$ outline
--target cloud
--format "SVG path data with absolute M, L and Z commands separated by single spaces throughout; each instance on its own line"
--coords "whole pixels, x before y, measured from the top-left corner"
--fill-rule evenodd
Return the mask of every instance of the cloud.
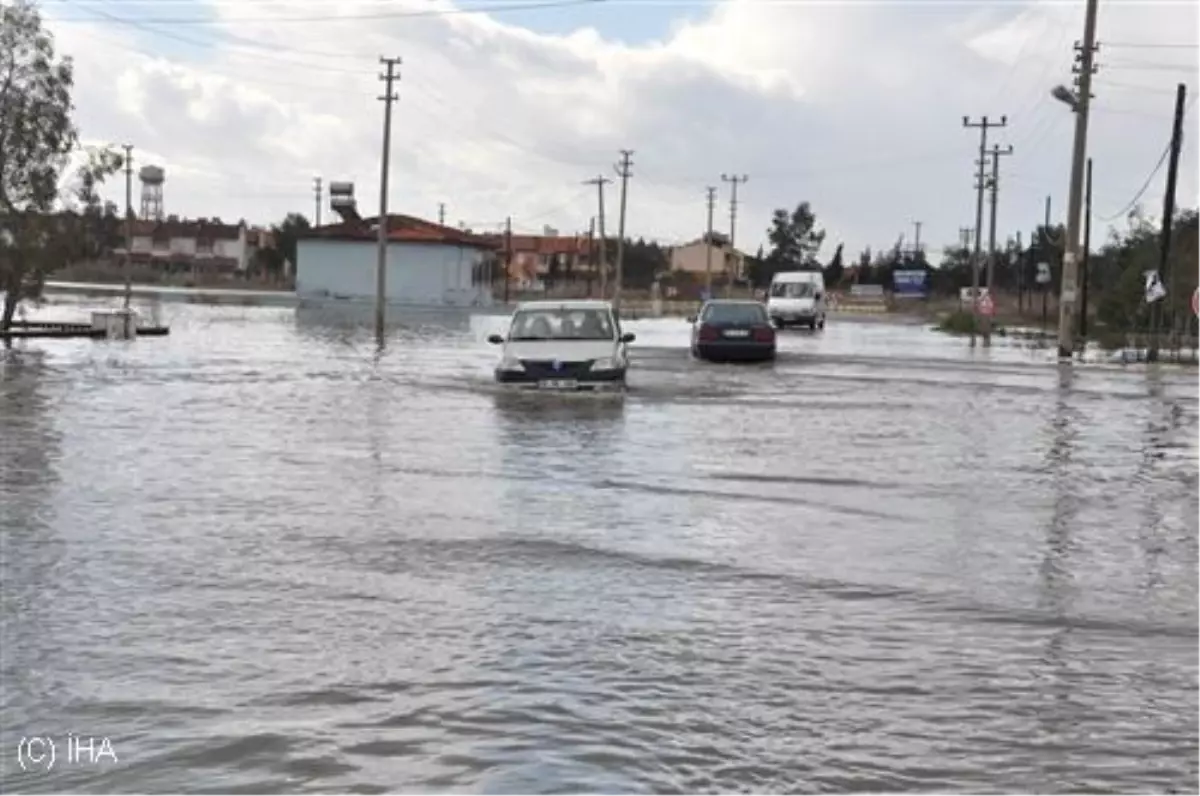
M 354 181 L 363 208 L 377 207 L 382 117 L 379 55 L 402 56 L 393 121 L 390 208 L 431 218 L 444 201 L 449 222 L 494 229 L 510 214 L 517 229 L 583 231 L 596 211 L 595 190 L 582 182 L 599 174 L 613 178 L 619 148 L 634 149 L 627 227 L 632 235 L 680 242 L 703 232 L 705 185 L 722 187 L 719 227 L 726 228 L 728 190 L 721 172 L 751 175 L 739 192 L 738 243 L 753 250 L 762 240 L 772 209 L 809 200 L 828 231 L 826 256 L 843 240 L 849 250 L 889 246 L 921 220 L 923 241 L 941 247 L 974 221 L 973 166 L 978 132 L 962 128 L 963 115 L 1009 116 L 992 140 L 1017 149 L 1002 165 L 1001 237 L 1040 221 L 1044 196 L 1052 193 L 1059 218 L 1067 188 L 1072 116 L 1049 96 L 1049 87 L 1070 80 L 1071 44 L 1082 31 L 1082 8 L 1051 2 L 988 5 L 947 3 L 788 3 L 718 0 L 703 17 L 680 21 L 667 36 L 633 45 L 603 37 L 581 16 L 554 35 L 523 28 L 521 12 L 378 18 L 398 8 L 454 10 L 450 3 L 358 1 L 325 7 L 328 21 L 299 23 L 283 19 L 319 15 L 321 6 L 227 3 L 205 6 L 223 25 L 128 23 L 129 19 L 198 16 L 198 4 L 108 5 L 99 13 L 72 6 L 72 19 L 96 15 L 96 22 L 49 21 L 60 49 L 76 58 L 78 119 L 85 139 L 135 144 L 135 157 L 165 166 L 167 212 L 273 222 L 291 210 L 313 215 L 312 177 Z M 1173 84 L 1182 78 L 1195 88 L 1196 49 L 1121 48 L 1120 43 L 1196 43 L 1197 11 L 1191 4 L 1148 3 L 1101 5 L 1100 40 L 1115 39 L 1101 53 L 1090 149 L 1095 160 L 1097 214 L 1119 210 L 1146 178 L 1169 134 Z M 1195 148 L 1188 142 L 1179 188 L 1180 204 L 1196 204 Z M 639 5 L 612 0 L 603 12 L 637 17 Z M 609 229 L 616 229 L 617 184 L 608 186 Z M 1146 202 L 1153 209 L 1162 193 L 1160 180 Z M 112 185 L 108 196 L 122 202 L 123 186 Z

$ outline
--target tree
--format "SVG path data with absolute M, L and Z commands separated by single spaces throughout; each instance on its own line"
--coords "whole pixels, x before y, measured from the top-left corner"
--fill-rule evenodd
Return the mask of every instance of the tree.
M 835 287 L 840 284 L 843 278 L 845 271 L 842 260 L 844 244 L 839 244 L 830 263 L 824 268 L 824 279 L 827 286 L 831 287 Z
M 816 226 L 816 218 L 808 202 L 801 202 L 791 214 L 783 208 L 774 210 L 771 226 L 768 230 L 768 241 L 772 247 L 770 252 L 749 271 L 753 284 L 759 286 L 769 283 L 776 272 L 791 270 L 815 270 L 821 268 L 815 260 L 825 237 L 825 232 Z
M 30 0 L 17 0 L 11 5 L 0 5 L 0 290 L 4 295 L 0 331 L 8 329 L 20 301 L 39 297 L 47 274 L 80 254 L 80 237 L 88 218 L 101 218 L 95 187 L 122 165 L 120 156 L 106 150 L 89 151 L 86 164 L 79 166 L 77 196 L 85 206 L 82 213 L 54 213 L 59 203 L 59 185 L 79 138 L 72 118 L 73 65 L 69 57 L 57 58 L 51 35 L 43 29 L 40 14 Z
M 297 213 L 290 213 L 278 224 L 272 225 L 271 229 L 274 245 L 268 248 L 260 249 L 258 254 L 259 266 L 266 272 L 277 278 L 283 275 L 285 262 L 290 262 L 294 269 L 296 265 L 298 240 L 301 235 L 311 229 L 312 225 L 304 215 Z

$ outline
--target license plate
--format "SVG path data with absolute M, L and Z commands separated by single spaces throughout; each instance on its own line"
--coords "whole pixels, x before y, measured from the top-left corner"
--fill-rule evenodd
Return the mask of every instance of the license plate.
M 539 389 L 574 389 L 577 385 L 577 381 L 573 380 L 543 380 L 538 383 Z
M 726 337 L 737 338 L 744 338 L 749 336 L 749 332 L 746 330 L 727 330 L 723 333 Z

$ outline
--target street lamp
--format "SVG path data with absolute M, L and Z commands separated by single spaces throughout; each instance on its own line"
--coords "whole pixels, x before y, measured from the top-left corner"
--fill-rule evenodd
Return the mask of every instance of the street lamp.
M 1078 112 L 1079 108 L 1079 97 L 1073 92 L 1065 86 L 1060 84 L 1051 90 L 1051 96 L 1057 100 L 1069 106 L 1073 112 Z

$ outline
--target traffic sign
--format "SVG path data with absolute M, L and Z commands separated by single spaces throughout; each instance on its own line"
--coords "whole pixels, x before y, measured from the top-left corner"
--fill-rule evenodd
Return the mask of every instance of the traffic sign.
M 1051 273 L 1049 264 L 1046 262 L 1039 262 L 1037 266 L 1036 283 L 1045 285 L 1051 281 Z
M 979 301 L 979 311 L 984 315 L 990 317 L 994 314 L 994 303 L 989 293 L 982 296 Z

